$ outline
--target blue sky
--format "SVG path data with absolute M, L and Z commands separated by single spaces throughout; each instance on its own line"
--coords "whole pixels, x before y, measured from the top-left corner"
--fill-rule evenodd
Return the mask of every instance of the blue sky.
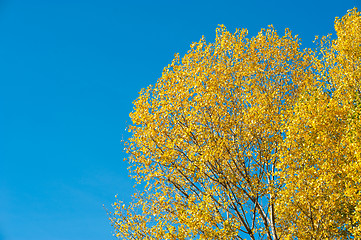
M 303 47 L 312 47 L 313 36 L 333 33 L 334 17 L 343 15 L 354 6 L 360 7 L 360 1 L 323 1 L 159 1 L 83 0 L 31 0 L 0 0 L 0 240 L 89 240 L 114 239 L 103 204 L 110 209 L 115 195 L 127 202 L 133 191 L 133 182 L 128 178 L 127 163 L 122 161 L 126 156 L 120 141 L 128 137 L 125 129 L 130 121 L 128 115 L 132 110 L 132 104 L 141 88 L 155 83 L 160 76 L 163 68 L 170 63 L 175 53 L 185 54 L 192 42 L 197 41 L 204 35 L 207 41 L 213 41 L 217 24 L 223 24 L 232 32 L 237 28 L 247 28 L 251 37 L 271 23 L 281 34 L 287 27 L 302 38 Z

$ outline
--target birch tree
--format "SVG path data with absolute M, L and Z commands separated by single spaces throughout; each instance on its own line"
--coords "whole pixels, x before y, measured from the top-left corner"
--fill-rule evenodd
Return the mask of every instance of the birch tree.
M 217 29 L 215 42 L 209 43 L 202 37 L 200 41 L 192 44 L 187 54 L 182 58 L 177 55 L 155 84 L 142 90 L 134 103 L 134 111 L 130 114 L 133 124 L 128 128 L 132 135 L 126 144 L 131 173 L 138 185 L 139 191 L 133 196 L 133 200 L 127 207 L 120 201 L 115 202 L 110 218 L 116 231 L 116 236 L 122 239 L 307 239 L 346 239 L 360 236 L 360 172 L 361 168 L 360 149 L 360 83 L 361 35 L 360 13 L 355 8 L 334 23 L 339 38 L 332 41 L 328 38 L 322 38 L 319 47 L 314 50 L 301 50 L 299 38 L 286 29 L 281 37 L 272 26 L 262 30 L 254 38 L 247 38 L 247 29 L 239 29 L 232 34 L 223 26 Z

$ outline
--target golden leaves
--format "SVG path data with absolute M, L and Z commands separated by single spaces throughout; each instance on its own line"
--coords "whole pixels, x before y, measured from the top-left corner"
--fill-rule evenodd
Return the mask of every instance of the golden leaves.
M 350 118 L 355 109 L 359 105 L 357 101 L 359 94 L 359 81 L 350 77 L 350 71 L 353 71 L 352 76 L 359 76 L 360 70 L 360 59 L 350 58 L 350 56 L 359 56 L 360 48 L 351 41 L 345 35 L 352 37 L 361 27 L 360 14 L 354 9 L 341 19 L 336 19 L 335 26 L 338 35 L 337 39 L 331 42 L 323 38 L 321 44 L 321 58 L 313 58 L 315 72 L 320 74 L 316 76 L 320 81 L 307 85 L 296 104 L 293 115 L 287 119 L 287 132 L 280 153 L 281 161 L 278 166 L 282 170 L 279 174 L 284 185 L 280 192 L 277 208 L 280 227 L 287 237 L 294 239 L 347 239 L 351 237 L 360 238 L 357 207 L 360 203 L 360 196 L 358 192 L 361 176 L 360 172 L 353 170 L 360 160 L 355 153 L 360 149 L 361 143 L 359 137 L 349 137 L 359 135 L 360 117 Z M 345 53 L 344 48 L 352 51 Z M 359 36 L 355 37 L 356 42 Z
M 247 38 L 247 30 L 238 30 L 233 34 L 220 25 L 214 43 L 207 43 L 204 38 L 191 45 L 191 49 L 181 60 L 177 54 L 171 64 L 164 69 L 162 76 L 155 85 L 142 90 L 134 105 L 134 110 L 130 115 L 134 124 L 129 128 L 133 135 L 128 141 L 129 162 L 133 165 L 132 174 L 139 184 L 146 184 L 142 192 L 134 197 L 133 203 L 128 207 L 121 207 L 123 203 L 115 203 L 112 222 L 120 237 L 127 239 L 240 239 L 247 235 L 251 239 L 336 239 L 359 235 L 361 230 L 358 223 L 361 219 L 360 186 L 361 125 L 360 120 L 360 48 L 347 36 L 352 35 L 358 42 L 360 13 L 353 9 L 343 18 L 336 21 L 336 28 L 339 38 L 333 42 L 323 38 L 319 50 L 300 50 L 299 39 L 286 29 L 284 36 L 280 36 L 272 26 L 263 30 L 254 38 Z

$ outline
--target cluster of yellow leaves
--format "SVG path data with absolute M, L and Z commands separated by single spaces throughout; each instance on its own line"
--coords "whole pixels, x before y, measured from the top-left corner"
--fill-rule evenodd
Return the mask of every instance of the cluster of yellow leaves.
M 133 133 L 127 144 L 132 173 L 138 184 L 145 188 L 139 193 L 134 195 L 134 200 L 127 208 L 120 202 L 115 202 L 111 219 L 118 237 L 128 239 L 338 239 L 361 235 L 360 173 L 361 167 L 360 117 L 361 99 L 360 79 L 361 39 L 361 14 L 354 9 L 341 19 L 336 19 L 335 27 L 339 38 L 333 41 L 322 38 L 320 50 L 300 50 L 299 39 L 286 29 L 284 36 L 279 36 L 272 26 L 262 31 L 254 38 L 248 39 L 246 30 L 237 30 L 233 35 L 222 26 L 218 29 L 215 43 L 208 43 L 203 39 L 191 45 L 191 50 L 180 60 L 178 54 L 168 67 L 164 69 L 162 76 L 155 85 L 141 91 L 131 115 L 133 124 L 129 129 Z
M 351 237 L 361 238 L 360 216 L 361 212 L 361 167 L 361 127 L 360 123 L 361 95 L 361 15 L 354 9 L 341 19 L 336 18 L 335 25 L 338 39 L 331 41 L 325 37 L 321 41 L 320 56 L 316 57 L 313 61 L 316 72 L 317 82 L 308 86 L 300 96 L 293 110 L 292 117 L 285 119 L 286 135 L 280 155 L 282 159 L 278 167 L 284 186 L 280 193 L 276 209 L 280 225 L 286 239 L 347 239 Z

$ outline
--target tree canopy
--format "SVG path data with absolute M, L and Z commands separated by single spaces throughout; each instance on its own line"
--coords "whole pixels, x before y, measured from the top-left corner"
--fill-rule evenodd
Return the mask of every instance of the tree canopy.
M 142 90 L 134 103 L 134 111 L 130 114 L 133 124 L 129 126 L 132 136 L 126 143 L 131 172 L 141 190 L 133 195 L 133 200 L 128 207 L 120 201 L 115 202 L 110 218 L 119 238 L 128 239 L 352 239 L 361 237 L 361 124 L 360 120 L 361 100 L 361 16 L 357 9 L 352 9 L 343 17 L 335 20 L 336 39 L 321 37 L 315 49 L 300 49 L 300 39 L 287 29 L 281 37 L 272 26 L 262 30 L 254 38 L 247 38 L 247 29 L 238 29 L 233 35 L 223 26 L 217 29 L 215 43 L 209 43 L 203 38 L 195 44 L 181 60 L 178 54 L 154 85 Z

